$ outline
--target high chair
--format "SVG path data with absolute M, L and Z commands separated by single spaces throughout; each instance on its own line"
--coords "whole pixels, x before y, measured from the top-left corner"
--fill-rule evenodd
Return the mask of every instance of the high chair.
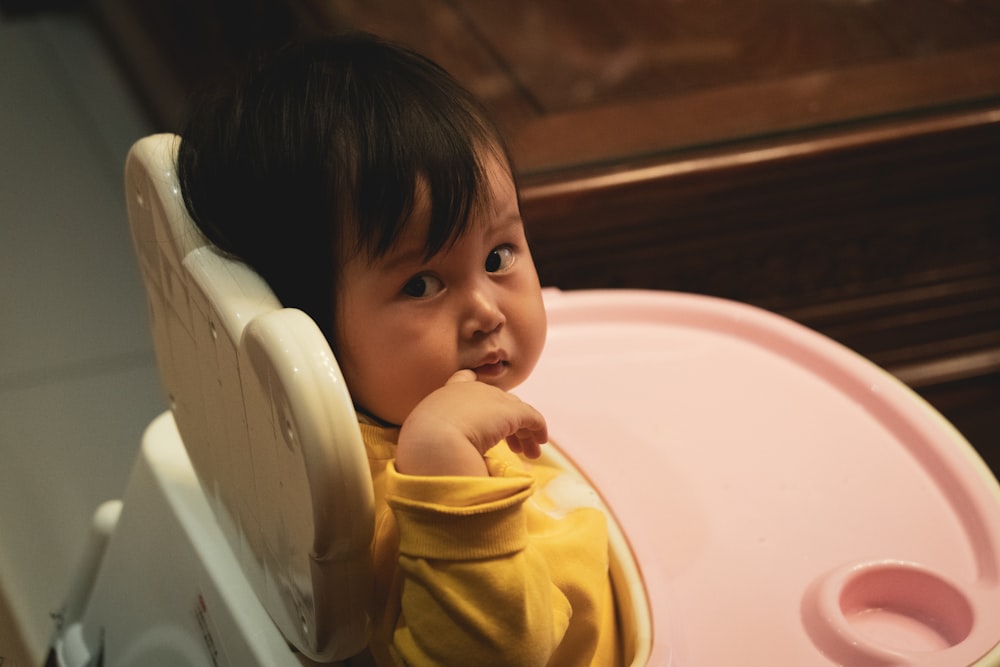
M 966 441 L 926 403 L 889 375 L 840 345 L 783 318 L 740 303 L 692 295 L 624 290 L 575 292 L 545 291 L 549 339 L 534 375 L 515 391 L 545 414 L 553 440 L 545 456 L 565 470 L 564 494 L 603 506 L 611 525 L 613 574 L 630 665 L 784 665 L 921 666 L 1000 665 L 1000 486 Z M 258 275 L 209 247 L 185 213 L 172 168 L 178 137 L 158 134 L 139 141 L 128 155 L 126 179 L 130 224 L 149 300 L 157 361 L 171 409 L 150 424 L 124 498 L 98 510 L 90 546 L 61 617 L 49 661 L 56 665 L 295 665 L 348 659 L 366 645 L 371 580 L 372 492 L 367 462 L 347 388 L 323 335 L 303 312 L 282 308 Z

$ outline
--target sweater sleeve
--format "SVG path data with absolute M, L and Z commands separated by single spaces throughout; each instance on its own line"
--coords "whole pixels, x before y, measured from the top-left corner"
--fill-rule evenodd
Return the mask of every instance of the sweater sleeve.
M 572 612 L 570 601 L 553 582 L 547 560 L 529 537 L 525 505 L 533 494 L 534 481 L 527 473 L 510 469 L 505 461 L 487 458 L 492 476 L 487 478 L 417 477 L 399 474 L 390 463 L 387 470 L 386 499 L 395 516 L 399 533 L 399 567 L 403 576 L 400 611 L 391 647 L 397 662 L 408 665 L 546 665 L 565 634 Z

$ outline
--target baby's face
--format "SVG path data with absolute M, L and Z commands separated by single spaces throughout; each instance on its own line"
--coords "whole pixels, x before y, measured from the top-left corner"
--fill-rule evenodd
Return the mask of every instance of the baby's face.
M 396 246 L 385 256 L 373 262 L 361 257 L 348 261 L 343 268 L 338 299 L 337 328 L 338 359 L 354 401 L 370 415 L 400 425 L 420 400 L 439 387 L 457 370 L 472 369 L 480 381 L 508 390 L 525 380 L 536 364 L 544 344 L 546 323 L 539 282 L 525 236 L 514 185 L 506 166 L 492 160 L 487 163 L 492 204 L 475 210 L 468 227 L 458 241 L 425 262 L 424 243 L 430 218 L 426 198 L 418 195 L 415 211 Z

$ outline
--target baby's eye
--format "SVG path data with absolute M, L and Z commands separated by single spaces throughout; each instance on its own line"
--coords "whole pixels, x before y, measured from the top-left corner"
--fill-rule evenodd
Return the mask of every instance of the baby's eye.
M 410 279 L 403 287 L 402 292 L 406 295 L 413 298 L 426 298 L 435 295 L 443 289 L 443 284 L 439 278 L 429 274 L 420 274 Z
M 507 245 L 503 245 L 493 249 L 489 254 L 485 262 L 485 268 L 488 273 L 493 273 L 509 269 L 513 264 L 515 260 L 514 249 Z

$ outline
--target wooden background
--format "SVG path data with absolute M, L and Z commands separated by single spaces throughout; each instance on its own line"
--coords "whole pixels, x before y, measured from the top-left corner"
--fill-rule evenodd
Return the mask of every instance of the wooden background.
M 162 129 L 175 129 L 191 90 L 228 77 L 253 50 L 297 35 L 360 27 L 410 44 L 438 61 L 487 102 L 512 139 L 535 258 L 544 284 L 567 288 L 625 287 L 683 290 L 747 301 L 789 316 L 856 349 L 915 388 L 956 424 L 996 471 L 1000 472 L 1000 35 L 1000 3 L 995 0 L 476 0 L 292 0 L 212 0 L 98 0 L 95 11 Z

